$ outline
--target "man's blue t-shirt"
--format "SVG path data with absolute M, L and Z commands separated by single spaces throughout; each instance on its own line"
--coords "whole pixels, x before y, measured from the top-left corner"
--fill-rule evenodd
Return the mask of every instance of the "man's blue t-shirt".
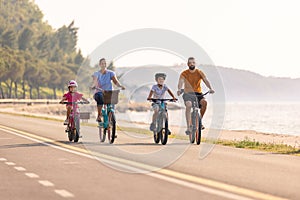
M 107 71 L 103 74 L 99 71 L 94 72 L 93 77 L 96 77 L 97 79 L 99 89 L 100 88 L 104 90 L 112 90 L 112 82 L 111 82 L 113 77 L 115 76 L 115 72 L 114 72 L 110 70 L 105 70 Z

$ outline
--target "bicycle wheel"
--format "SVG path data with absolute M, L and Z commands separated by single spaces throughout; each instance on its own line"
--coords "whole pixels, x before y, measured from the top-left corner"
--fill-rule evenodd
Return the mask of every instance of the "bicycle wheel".
M 191 144 L 193 144 L 195 141 L 195 116 L 196 116 L 194 112 L 192 112 L 191 116 L 192 128 L 191 133 L 189 135 L 189 139 Z
M 105 142 L 106 136 L 106 132 L 104 128 L 103 127 L 102 121 L 101 124 L 99 121 L 98 125 L 98 129 L 100 130 L 98 130 L 100 142 Z
M 68 134 L 68 138 L 70 142 L 73 141 L 73 119 L 72 117 L 69 121 L 68 127 L 67 130 Z
M 108 128 L 104 130 L 104 132 L 108 131 L 107 132 L 108 139 L 110 144 L 114 143 L 116 131 L 116 121 L 115 117 L 114 112 L 109 112 L 108 115 L 108 120 L 109 124 Z
M 161 125 L 162 125 L 161 127 L 160 134 L 159 134 L 161 138 L 160 137 L 162 145 L 165 145 L 167 143 L 168 137 L 168 120 L 166 114 L 167 113 L 163 113 L 160 120 L 161 120 Z
M 201 133 L 202 123 L 201 118 L 199 114 L 199 113 L 196 114 L 195 125 L 196 129 L 195 133 L 196 139 L 196 143 L 198 146 L 201 142 Z
M 159 123 L 161 116 L 159 115 L 155 121 L 154 124 L 155 122 L 155 128 L 153 132 L 154 141 L 157 145 L 159 143 L 161 136 L 160 138 L 159 127 Z
M 75 119 L 75 126 L 73 134 L 74 134 L 73 137 L 74 138 L 74 142 L 78 142 L 79 141 L 80 131 L 80 120 L 77 116 Z
M 68 135 L 68 138 L 70 142 L 73 141 L 73 132 L 70 127 L 69 127 L 67 131 Z

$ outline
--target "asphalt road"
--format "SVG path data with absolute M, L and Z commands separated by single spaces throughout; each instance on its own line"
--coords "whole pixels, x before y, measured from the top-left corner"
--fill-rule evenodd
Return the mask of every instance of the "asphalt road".
M 189 145 L 187 140 L 179 140 L 171 139 L 166 146 L 153 144 L 153 140 L 150 136 L 140 135 L 119 130 L 115 144 L 100 144 L 97 133 L 97 127 L 81 126 L 81 133 L 83 137 L 78 143 L 68 143 L 62 122 L 0 114 L 0 195 L 1 199 L 136 199 L 273 199 L 300 199 L 300 157 L 268 153 L 251 150 L 238 149 L 216 145 L 207 156 L 200 159 L 199 154 L 205 145 Z

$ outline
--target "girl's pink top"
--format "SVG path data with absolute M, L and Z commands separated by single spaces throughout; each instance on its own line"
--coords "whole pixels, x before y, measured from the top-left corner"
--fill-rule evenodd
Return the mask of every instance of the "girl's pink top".
M 75 102 L 80 101 L 83 95 L 83 94 L 76 92 L 72 93 L 70 92 L 67 93 L 62 96 L 65 97 L 68 102 Z

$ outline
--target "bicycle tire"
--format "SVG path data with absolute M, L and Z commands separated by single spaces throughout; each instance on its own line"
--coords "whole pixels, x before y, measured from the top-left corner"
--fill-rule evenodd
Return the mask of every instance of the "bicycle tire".
M 72 117 L 69 121 L 69 124 L 67 125 L 68 127 L 68 131 L 67 129 L 68 134 L 68 138 L 71 143 L 73 140 L 73 130 L 72 125 L 73 127 L 72 122 L 73 124 L 72 120 L 73 122 Z
M 107 133 L 108 139 L 110 144 L 113 144 L 115 139 L 116 129 L 116 121 L 115 117 L 114 112 L 110 112 L 108 113 L 108 117 L 109 127 L 103 131 L 106 131 L 107 129 Z
M 195 127 L 194 129 L 195 125 L 195 113 L 193 112 L 192 111 L 191 115 L 192 129 L 189 135 L 189 139 L 191 144 L 193 144 L 195 141 Z
M 202 127 L 202 121 L 200 116 L 199 113 L 197 113 L 195 121 L 196 122 L 195 126 L 196 124 L 195 128 L 196 126 L 196 134 L 195 132 L 196 136 L 196 144 L 199 145 L 200 145 L 201 141 Z
M 73 134 L 72 130 L 69 129 L 67 132 L 68 132 L 68 138 L 71 143 L 73 140 Z
M 167 143 L 168 139 L 168 120 L 166 114 L 167 113 L 163 113 L 161 117 L 161 120 L 162 124 L 161 122 L 162 128 L 161 126 L 160 134 L 161 144 L 164 145 Z
M 105 142 L 106 136 L 106 132 L 103 127 L 102 124 L 101 126 L 99 122 L 98 126 L 98 130 L 99 138 L 101 143 Z
M 78 142 L 79 141 L 80 131 L 80 119 L 76 117 L 75 120 L 75 128 L 73 133 L 74 135 L 73 136 L 74 142 Z

